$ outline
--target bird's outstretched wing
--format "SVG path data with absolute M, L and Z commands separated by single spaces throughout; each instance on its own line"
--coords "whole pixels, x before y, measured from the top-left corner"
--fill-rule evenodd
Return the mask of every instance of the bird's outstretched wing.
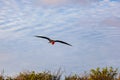
M 47 37 L 41 36 L 36 36 L 34 37 L 42 38 L 46 39 L 50 41 L 51 39 Z
M 59 42 L 67 45 L 72 46 L 72 45 L 63 41 L 57 40 L 55 40 L 55 42 Z

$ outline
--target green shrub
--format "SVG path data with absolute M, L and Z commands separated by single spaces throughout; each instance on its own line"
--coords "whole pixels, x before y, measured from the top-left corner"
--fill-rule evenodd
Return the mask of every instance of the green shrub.
M 111 67 L 107 68 L 109 67 L 102 68 L 100 69 L 99 67 L 95 69 L 91 69 L 90 73 L 87 74 L 85 73 L 81 75 L 83 76 L 75 74 L 73 75 L 65 76 L 64 80 L 120 80 L 120 74 L 118 75 L 117 76 L 118 72 L 118 69 L 114 69 Z M 27 72 L 22 72 L 20 73 L 15 77 L 6 76 L 3 74 L 0 75 L 0 80 L 62 80 L 61 78 L 62 74 L 60 69 L 56 72 L 58 73 L 54 73 L 54 74 L 49 71 L 45 72 L 36 73 L 35 71 Z
M 87 75 L 85 71 L 84 75 L 81 76 L 76 74 L 68 76 L 65 76 L 65 80 L 88 80 L 88 73 Z
M 53 75 L 52 73 L 48 71 L 49 72 L 36 73 L 33 71 L 31 72 L 26 72 L 20 73 L 16 78 L 15 76 L 14 80 L 60 80 L 61 75 L 60 74 L 56 74 L 55 76 L 55 74 Z
M 115 80 L 117 74 L 117 70 L 119 69 L 113 69 L 111 66 L 110 68 L 106 67 L 107 68 L 102 68 L 102 70 L 99 69 L 101 68 L 91 69 L 90 78 L 88 79 L 93 80 Z
M 21 73 L 15 78 L 13 79 L 18 80 L 51 80 L 52 79 L 52 75 L 50 73 L 46 72 L 40 73 L 36 73 L 33 71 L 31 72 L 25 72 Z

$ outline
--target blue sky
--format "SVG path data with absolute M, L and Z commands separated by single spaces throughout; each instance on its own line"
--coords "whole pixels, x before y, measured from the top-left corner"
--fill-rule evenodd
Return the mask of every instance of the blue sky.
M 120 4 L 119 0 L 49 0 L 0 0 L 0 72 L 4 69 L 5 73 L 10 75 L 18 73 L 25 70 L 34 70 L 38 72 L 46 70 L 56 70 L 60 67 L 65 70 L 65 73 L 79 73 L 90 70 L 92 68 L 101 67 L 112 66 L 116 68 L 120 68 L 120 40 Z M 74 46 L 71 47 L 58 43 L 53 46 L 51 45 L 45 40 L 34 37 L 36 35 L 42 35 L 47 36 L 54 39 L 59 39 L 68 42 Z

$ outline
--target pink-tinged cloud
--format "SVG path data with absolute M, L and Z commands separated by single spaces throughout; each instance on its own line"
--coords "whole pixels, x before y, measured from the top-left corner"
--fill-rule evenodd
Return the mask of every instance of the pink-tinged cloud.
M 9 61 L 10 58 L 11 60 L 12 56 L 11 56 L 7 53 L 0 53 L 0 63 L 4 62 Z
M 74 4 L 83 5 L 88 5 L 92 3 L 92 2 L 96 2 L 98 0 L 37 0 L 35 1 L 38 5 L 42 5 L 40 4 L 47 6 L 54 6 L 67 5 L 72 5 L 70 4 L 76 5 Z
M 65 2 L 65 0 L 42 0 L 41 2 L 44 4 L 51 5 L 55 5 L 60 4 Z
M 35 0 L 35 2 L 38 6 L 42 6 L 40 5 L 45 6 L 58 6 L 64 4 L 66 0 Z
M 107 25 L 116 27 L 120 27 L 120 18 L 116 17 L 111 17 L 113 18 L 108 18 L 103 21 L 103 23 Z
M 102 0 L 105 2 L 109 2 L 109 0 Z
M 96 0 L 67 0 L 70 1 L 75 4 L 84 5 L 88 5 L 92 3 L 98 1 Z

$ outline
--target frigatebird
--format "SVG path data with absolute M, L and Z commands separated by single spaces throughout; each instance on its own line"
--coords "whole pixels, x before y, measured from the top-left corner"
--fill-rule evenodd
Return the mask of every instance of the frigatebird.
M 41 36 L 34 36 L 40 38 L 46 39 L 50 42 L 48 43 L 51 43 L 53 46 L 55 43 L 56 42 L 62 43 L 67 45 L 72 46 L 72 45 L 66 42 L 59 40 L 54 40 L 47 37 Z

